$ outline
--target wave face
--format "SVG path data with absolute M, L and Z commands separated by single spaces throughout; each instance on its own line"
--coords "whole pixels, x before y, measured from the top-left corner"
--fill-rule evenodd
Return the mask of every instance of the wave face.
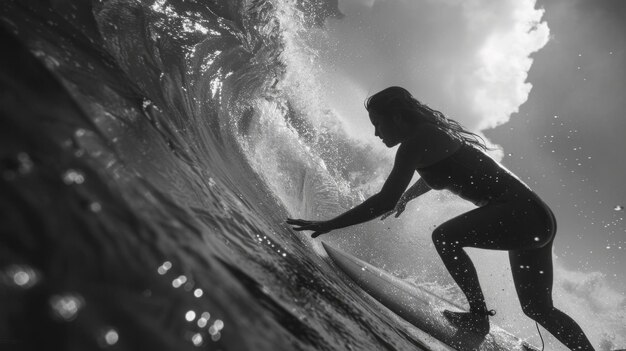
M 259 0 L 251 1 L 109 1 L 10 1 L 2 3 L 3 47 L 11 50 L 12 70 L 6 69 L 2 87 L 16 91 L 14 100 L 7 99 L 3 124 L 2 187 L 10 196 L 2 196 L 3 227 L 9 231 L 1 237 L 2 301 L 13 301 L 0 320 L 1 337 L 25 349 L 79 350 L 104 348 L 181 350 L 202 347 L 226 350 L 367 350 L 424 348 L 424 343 L 392 315 L 380 313 L 362 292 L 356 292 L 309 243 L 294 235 L 283 223 L 285 216 L 322 217 L 352 205 L 371 189 L 363 185 L 379 178 L 379 161 L 369 148 L 348 138 L 333 113 L 320 107 L 319 92 L 306 58 L 311 54 L 300 39 L 308 30 L 315 31 L 326 17 L 339 15 L 337 8 L 320 1 Z

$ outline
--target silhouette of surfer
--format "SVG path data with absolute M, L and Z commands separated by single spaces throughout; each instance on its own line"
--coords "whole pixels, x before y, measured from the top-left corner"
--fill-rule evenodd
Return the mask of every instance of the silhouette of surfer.
M 394 213 L 397 218 L 405 209 L 407 202 L 433 189 L 445 189 L 475 204 L 477 208 L 451 219 L 437 227 L 432 234 L 434 244 L 445 266 L 468 300 L 470 312 L 444 311 L 444 316 L 460 329 L 489 332 L 489 317 L 496 312 L 487 308 L 474 266 L 464 247 L 508 251 L 515 287 L 524 313 L 541 325 L 571 350 L 594 350 L 581 328 L 571 317 L 554 307 L 552 297 L 553 272 L 552 261 L 552 246 L 556 230 L 556 222 L 552 211 L 531 189 L 512 173 L 484 153 L 488 149 L 479 136 L 466 130 L 457 122 L 419 102 L 403 87 L 389 87 L 366 99 L 365 106 L 376 134 L 389 149 L 399 144 L 392 170 L 380 191 L 352 209 L 330 220 L 318 221 L 288 218 L 287 222 L 297 231 L 312 231 L 313 238 L 337 229 L 365 222 L 380 216 L 384 218 Z M 407 189 L 415 171 L 421 176 L 414 185 Z

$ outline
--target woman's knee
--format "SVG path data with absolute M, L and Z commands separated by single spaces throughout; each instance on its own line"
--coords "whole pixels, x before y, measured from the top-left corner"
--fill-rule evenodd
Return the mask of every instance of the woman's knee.
M 459 247 L 460 243 L 455 237 L 455 233 L 450 226 L 445 223 L 435 228 L 432 234 L 432 240 L 437 250 L 440 252 L 452 251 L 455 247 Z

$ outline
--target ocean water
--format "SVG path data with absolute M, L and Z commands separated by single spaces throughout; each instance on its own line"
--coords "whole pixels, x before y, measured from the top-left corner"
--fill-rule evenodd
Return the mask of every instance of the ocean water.
M 1 86 L 9 92 L 2 102 L 0 202 L 2 223 L 0 242 L 0 349 L 88 350 L 92 349 L 155 350 L 443 350 L 447 349 L 380 306 L 337 271 L 318 242 L 288 229 L 285 217 L 328 218 L 358 203 L 379 188 L 392 163 L 393 153 L 355 139 L 340 114 L 329 106 L 316 48 L 325 37 L 325 19 L 341 17 L 336 2 L 319 0 L 288 0 L 8 1 L 0 5 L 3 47 Z M 462 305 L 464 300 L 443 269 L 428 239 L 432 227 L 471 206 L 450 201 L 449 194 L 432 192 L 418 201 L 417 215 L 405 214 L 402 220 L 371 223 L 338 231 L 324 240 Z M 506 328 L 538 345 L 534 324 L 523 318 L 499 321 Z M 511 286 L 506 291 L 497 284 L 487 288 L 501 305 L 515 300 Z M 602 338 L 609 347 L 617 335 L 610 333 Z M 487 271 L 488 277 L 504 275 L 507 271 Z
M 12 54 L 4 59 L 3 88 L 15 92 L 4 104 L 2 135 L 2 234 L 0 245 L 2 276 L 1 349 L 89 350 L 93 349 L 152 350 L 382 350 L 423 349 L 424 342 L 405 324 L 374 306 L 336 271 L 317 246 L 290 231 L 284 222 L 286 216 L 323 216 L 353 204 L 363 196 L 361 186 L 377 172 L 360 160 L 369 150 L 344 138 L 326 111 L 306 109 L 316 102 L 306 98 L 308 86 L 288 75 L 288 65 L 299 65 L 304 75 L 307 62 L 297 62 L 310 53 L 298 46 L 298 32 L 318 26 L 325 17 L 337 14 L 335 9 L 317 1 L 155 1 L 10 1 L 2 3 L 3 48 Z

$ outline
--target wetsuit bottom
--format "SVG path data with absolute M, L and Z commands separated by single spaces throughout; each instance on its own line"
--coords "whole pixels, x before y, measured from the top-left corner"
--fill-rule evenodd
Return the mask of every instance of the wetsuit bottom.
M 433 242 L 446 267 L 455 281 L 466 295 L 472 310 L 481 310 L 486 308 L 485 301 L 473 263 L 463 248 L 468 247 L 508 251 L 515 287 L 524 313 L 539 323 L 567 346 L 573 349 L 594 350 L 579 326 L 568 316 L 553 306 L 552 293 L 553 277 L 552 246 L 556 230 L 556 223 L 553 213 L 545 203 L 531 192 L 524 194 L 494 201 L 453 218 L 436 228 L 433 234 Z

